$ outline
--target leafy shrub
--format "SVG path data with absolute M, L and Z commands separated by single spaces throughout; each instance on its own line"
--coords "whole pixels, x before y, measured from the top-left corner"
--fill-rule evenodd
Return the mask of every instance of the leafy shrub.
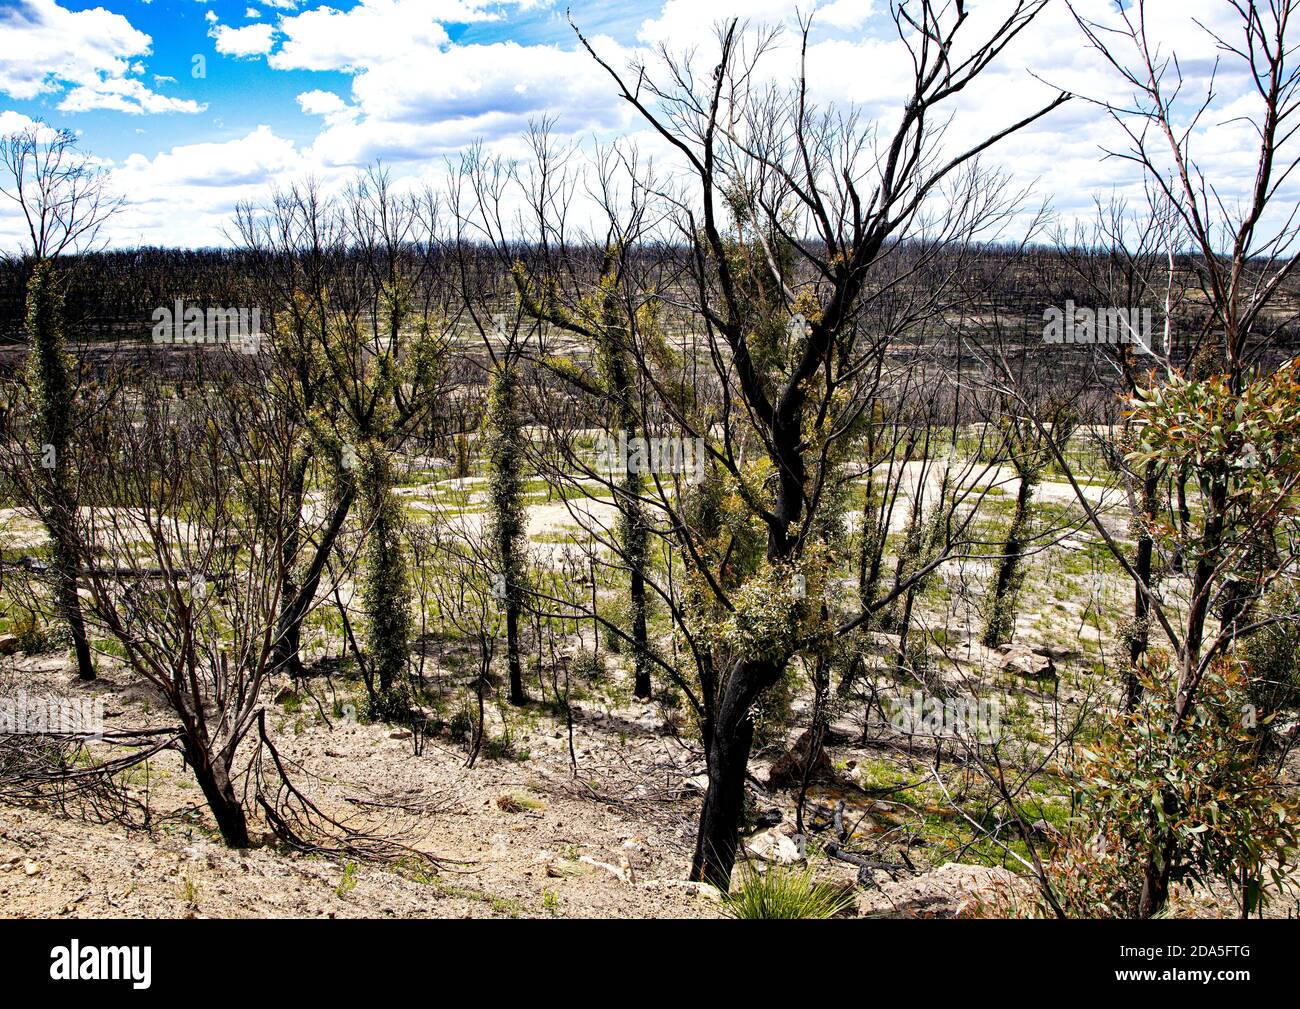
M 28 610 L 24 610 L 14 617 L 11 626 L 11 631 L 17 639 L 17 650 L 30 655 L 45 654 L 70 647 L 72 643 L 71 634 L 66 625 L 61 622 L 54 624 L 43 624 L 38 621 L 36 614 Z
M 571 669 L 573 676 L 580 680 L 590 682 L 599 682 L 605 676 L 605 669 L 603 661 L 595 653 L 587 649 L 583 648 L 577 650 L 573 658 Z
M 611 654 L 620 655 L 625 640 L 616 630 L 630 635 L 632 624 L 632 606 L 630 598 L 621 598 L 605 606 L 603 616 L 610 626 L 602 625 L 601 632 L 604 645 Z
M 1300 841 L 1294 800 L 1277 789 L 1271 773 L 1258 762 L 1252 738 L 1243 718 L 1251 680 L 1245 667 L 1228 657 L 1216 661 L 1202 680 L 1197 704 L 1183 724 L 1175 728 L 1172 717 L 1177 679 L 1169 655 L 1155 651 L 1141 673 L 1144 691 L 1136 710 L 1118 714 L 1100 741 L 1078 750 L 1075 829 L 1048 873 L 1059 903 L 1069 915 L 1083 917 L 1137 917 L 1147 860 L 1153 852 L 1169 857 L 1171 883 L 1181 883 L 1190 890 L 1216 882 L 1233 885 L 1244 871 L 1250 888 L 1245 901 L 1251 909 L 1264 902 L 1263 874 L 1281 886 L 1290 853 Z
M 1246 639 L 1243 657 L 1252 672 L 1250 700 L 1264 717 L 1282 708 L 1300 706 L 1300 616 L 1300 595 L 1292 590 L 1277 593 L 1270 601 L 1263 618 L 1277 618 L 1277 622 L 1260 629 Z
M 754 703 L 752 717 L 754 728 L 753 740 L 755 748 L 763 748 L 784 740 L 787 729 L 794 723 L 793 704 L 798 690 L 798 673 L 792 662 L 772 687 L 762 693 Z

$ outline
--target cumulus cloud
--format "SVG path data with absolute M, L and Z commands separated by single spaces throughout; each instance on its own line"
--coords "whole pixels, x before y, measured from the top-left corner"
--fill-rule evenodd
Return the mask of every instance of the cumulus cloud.
M 265 56 L 271 49 L 273 42 L 273 28 L 270 24 L 260 23 L 237 28 L 219 24 L 211 30 L 210 34 L 214 40 L 216 51 L 221 54 L 237 57 Z
M 150 242 L 188 246 L 228 243 L 227 233 L 237 204 L 244 202 L 263 203 L 273 187 L 284 187 L 313 174 L 326 186 L 338 188 L 343 182 L 343 173 L 329 171 L 311 160 L 290 140 L 277 135 L 271 127 L 262 124 L 242 136 L 228 140 L 175 146 L 152 157 L 136 154 L 125 159 L 113 172 L 113 187 L 128 198 L 126 208 L 111 221 L 106 233 L 117 245 Z
M 269 58 L 270 65 L 275 69 L 342 70 L 362 71 L 391 60 L 427 53 L 450 43 L 444 23 L 468 23 L 495 19 L 498 15 L 490 10 L 486 0 L 363 0 L 347 12 L 323 5 L 280 20 L 278 29 L 283 37 L 282 46 Z
M 796 5 L 788 0 L 666 0 L 656 16 L 644 20 L 637 34 L 639 41 L 651 44 L 665 44 L 675 51 L 695 47 L 704 48 L 716 44 L 716 27 L 731 18 L 741 18 L 752 23 L 771 26 L 782 25 L 792 28 L 798 24 Z M 872 16 L 874 0 L 834 0 L 816 7 L 814 21 L 816 27 L 841 30 L 859 28 Z M 797 4 L 798 11 L 806 14 L 812 4 Z
M 566 36 L 558 43 L 528 43 L 512 37 L 512 18 L 552 0 L 361 0 L 344 10 L 323 0 L 259 0 L 267 19 L 211 29 L 218 52 L 235 57 L 265 57 L 270 71 L 346 73 L 347 78 L 297 92 L 297 109 L 320 120 L 317 136 L 296 146 L 264 126 L 234 140 L 177 148 L 121 166 L 135 191 L 149 194 L 134 218 L 140 225 L 172 229 L 176 223 L 161 209 L 169 202 L 196 206 L 206 229 L 232 201 L 225 186 L 246 199 L 264 195 L 269 185 L 295 176 L 339 177 L 379 157 L 408 177 L 435 178 L 445 158 L 480 140 L 497 152 L 522 153 L 519 137 L 532 119 L 557 116 L 556 131 L 577 138 L 632 138 L 665 167 L 672 155 L 618 96 L 605 73 Z M 954 150 L 982 139 L 1042 106 L 1059 88 L 1100 100 L 1128 98 L 1123 86 L 1086 45 L 1065 5 L 1054 4 L 951 107 L 945 145 Z M 99 10 L 74 33 L 58 20 L 59 32 L 36 35 L 31 47 L 18 47 L 0 32 L 0 89 L 35 94 L 71 88 L 63 100 L 75 107 L 165 112 L 169 99 L 142 88 L 132 67 L 148 54 L 150 40 L 118 16 Z M 816 12 L 808 56 L 809 82 L 815 104 L 853 106 L 887 138 L 902 111 L 911 81 L 911 58 L 897 37 L 885 4 L 871 0 L 823 0 Z M 1017 190 L 1037 182 L 1063 215 L 1089 215 L 1094 194 L 1115 191 L 1141 195 L 1133 166 L 1102 156 L 1123 138 L 1096 105 L 1077 99 L 984 155 L 985 166 L 1004 172 Z M 620 10 L 621 40 L 597 34 L 591 42 L 616 70 L 646 58 L 662 43 L 677 51 L 697 47 L 700 80 L 713 68 L 716 23 L 730 16 L 796 28 L 796 0 L 649 0 L 640 19 Z M 1255 111 L 1248 80 L 1226 64 L 1218 68 L 1219 100 L 1195 138 L 1207 168 L 1225 181 L 1227 198 L 1249 187 L 1253 141 L 1249 128 L 1231 118 Z M 1220 0 L 1182 0 L 1176 5 L 1149 5 L 1148 16 L 1165 52 L 1179 50 L 1188 95 L 1202 94 L 1213 69 L 1214 47 L 1194 21 L 1222 31 L 1232 10 Z M 760 68 L 757 83 L 790 84 L 800 53 L 790 30 Z M 1005 13 L 987 3 L 972 6 L 963 35 L 972 40 L 993 30 Z M 23 17 L 74 17 L 50 0 L 22 0 Z M 1084 16 L 1115 18 L 1112 0 L 1077 0 Z M 464 39 L 451 24 L 480 24 Z M 44 64 L 30 59 L 28 49 L 44 53 Z M 50 76 L 34 67 L 66 67 Z
M 835 0 L 818 8 L 815 13 L 815 20 L 817 24 L 843 30 L 859 28 L 874 14 L 874 0 Z
M 68 112 L 109 109 L 135 114 L 165 112 L 199 113 L 205 107 L 193 101 L 164 96 L 150 89 L 136 77 L 144 72 L 144 64 L 136 58 L 151 54 L 152 38 L 134 28 L 126 18 L 99 7 L 78 12 L 65 9 L 54 0 L 15 0 L 0 11 L 0 91 L 20 100 L 68 91 L 59 108 Z
M 52 128 L 22 113 L 12 110 L 0 111 L 0 136 L 10 136 L 35 127 L 38 131 L 38 137 L 42 139 L 51 139 L 57 132 Z
M 304 114 L 323 117 L 327 124 L 337 126 L 354 122 L 358 112 L 356 108 L 348 105 L 337 93 L 321 90 L 314 90 L 297 94 L 297 103 Z
M 317 89 L 307 92 L 300 93 L 296 99 L 303 112 L 309 115 L 328 115 L 344 110 L 347 106 L 343 99 L 335 93 Z

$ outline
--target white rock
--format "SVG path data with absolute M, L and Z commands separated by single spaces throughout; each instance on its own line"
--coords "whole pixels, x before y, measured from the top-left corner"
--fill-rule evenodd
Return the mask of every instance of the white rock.
M 1015 644 L 1010 646 L 1005 653 L 1001 664 L 1002 670 L 1033 679 L 1049 678 L 1055 676 L 1055 664 L 1051 657 L 1033 651 L 1022 645 Z
M 757 857 L 778 864 L 791 864 L 803 860 L 803 856 L 792 839 L 774 828 L 757 835 L 749 840 L 747 844 L 748 850 Z

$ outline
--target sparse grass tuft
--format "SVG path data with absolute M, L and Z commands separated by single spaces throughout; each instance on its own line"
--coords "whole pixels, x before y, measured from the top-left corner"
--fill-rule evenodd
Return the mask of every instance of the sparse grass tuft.
M 775 867 L 762 874 L 745 866 L 741 871 L 741 882 L 734 892 L 723 895 L 723 911 L 727 916 L 742 919 L 822 919 L 834 917 L 854 906 L 854 899 L 851 889 L 832 884 L 815 882 L 812 878 L 812 866 L 801 869 Z

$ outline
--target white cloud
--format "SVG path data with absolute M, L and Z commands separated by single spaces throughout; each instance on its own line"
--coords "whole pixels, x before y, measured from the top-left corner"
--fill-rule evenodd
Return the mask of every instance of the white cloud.
M 874 0 L 835 0 L 818 8 L 815 13 L 814 24 L 847 30 L 861 27 L 874 12 Z
M 59 105 L 60 110 L 66 112 L 78 112 L 96 109 L 106 109 L 132 114 L 180 112 L 195 113 L 202 111 L 203 107 L 192 101 L 168 97 L 151 90 L 135 78 L 109 78 L 90 85 L 73 87 Z
M 643 41 L 664 42 L 677 49 L 688 43 L 713 41 L 715 25 L 732 18 L 739 18 L 755 24 L 798 26 L 798 14 L 807 14 L 811 8 L 814 12 L 813 24 L 816 28 L 841 30 L 856 29 L 865 24 L 875 11 L 875 0 L 825 0 L 815 7 L 813 3 L 793 3 L 788 0 L 666 0 L 657 16 L 644 22 L 638 35 Z
M 22 132 L 33 127 L 37 128 L 41 137 L 48 138 L 53 136 L 57 131 L 23 114 L 13 110 L 0 111 L 0 136 L 7 136 Z
M 346 71 L 351 87 L 301 90 L 295 98 L 303 115 L 321 117 L 316 138 L 297 146 L 265 127 L 219 142 L 178 147 L 150 158 L 136 155 L 118 170 L 130 194 L 143 194 L 130 210 L 130 235 L 185 244 L 217 240 L 236 199 L 264 199 L 270 187 L 310 175 L 337 180 L 377 157 L 393 164 L 399 176 L 436 178 L 444 160 L 477 140 L 505 155 L 524 155 L 519 138 L 531 119 L 556 115 L 559 134 L 627 138 L 665 169 L 671 154 L 618 97 L 606 73 L 567 39 L 562 45 L 509 42 L 512 16 L 551 0 L 361 0 L 345 11 L 314 0 L 304 12 L 290 0 L 256 0 L 268 17 L 235 29 L 218 24 L 212 31 L 219 52 L 233 56 L 265 56 L 272 70 Z M 35 36 L 30 50 L 0 31 L 0 91 L 13 86 L 34 94 L 72 88 L 64 100 L 79 107 L 164 112 L 170 99 L 146 91 L 130 68 L 149 52 L 150 40 L 119 16 L 93 10 L 75 16 L 63 11 L 56 31 Z M 950 106 L 954 116 L 945 142 L 951 149 L 982 139 L 1042 106 L 1060 87 L 1097 98 L 1124 99 L 1126 90 L 1087 47 L 1064 4 L 1056 3 Z M 814 20 L 808 63 L 811 94 L 818 104 L 854 105 L 888 137 L 911 85 L 911 61 L 881 3 L 870 0 L 823 0 Z M 1089 216 L 1095 193 L 1139 195 L 1140 177 L 1130 164 L 1101 158 L 1101 147 L 1119 145 L 1119 133 L 1097 106 L 1077 99 L 985 154 L 983 163 L 1007 172 L 1017 189 L 1035 182 L 1065 216 Z M 591 41 L 616 70 L 663 42 L 675 51 L 698 45 L 701 80 L 716 62 L 713 25 L 731 15 L 793 28 L 797 0 L 660 0 L 640 22 L 632 46 L 599 35 Z M 1225 180 L 1225 199 L 1232 200 L 1249 188 L 1254 139 L 1245 125 L 1224 123 L 1253 108 L 1249 82 L 1225 64 L 1219 70 L 1220 99 L 1194 141 L 1212 178 Z M 1228 23 L 1222 0 L 1182 0 L 1176 5 L 1148 5 L 1153 33 L 1165 51 L 1179 50 L 1188 96 L 1204 92 L 1215 49 L 1192 18 L 1221 29 Z M 764 61 L 759 80 L 791 83 L 799 54 L 789 34 Z M 454 43 L 446 24 L 505 19 L 493 42 Z M 1003 14 L 996 3 L 971 4 L 967 40 L 986 34 Z M 1084 14 L 1113 18 L 1111 0 L 1077 0 Z M 22 0 L 22 11 L 58 9 L 52 0 Z M 73 33 L 65 19 L 93 15 Z M 46 69 L 65 65 L 73 69 L 42 77 Z
M 336 186 L 342 182 L 342 174 L 325 169 L 311 161 L 289 140 L 276 135 L 270 127 L 262 125 L 244 135 L 229 140 L 177 146 L 153 156 L 132 155 L 114 170 L 112 183 L 116 191 L 129 195 L 128 205 L 110 222 L 109 233 L 117 244 L 154 242 L 192 247 L 205 244 L 224 244 L 237 204 L 244 201 L 263 202 L 273 186 L 286 186 L 309 175 L 318 176 L 325 185 Z
M 210 32 L 215 41 L 216 51 L 224 55 L 239 57 L 261 56 L 269 52 L 273 43 L 273 29 L 270 24 L 260 23 L 237 28 L 219 25 Z
M 268 60 L 275 69 L 360 70 L 407 56 L 424 55 L 449 43 L 449 37 L 443 25 L 448 22 L 465 23 L 495 19 L 497 15 L 488 10 L 487 0 L 363 0 L 346 12 L 323 6 L 281 19 L 277 30 L 284 36 L 283 44 Z
M 314 90 L 298 94 L 296 99 L 303 114 L 323 117 L 326 123 L 333 126 L 349 124 L 355 121 L 359 111 L 354 107 L 348 105 L 337 93 L 321 90 Z
M 77 12 L 66 10 L 53 0 L 18 0 L 0 11 L 0 91 L 21 100 L 64 91 L 70 84 L 73 88 L 58 108 L 64 111 L 111 109 L 130 113 L 161 112 L 197 113 L 204 109 L 199 103 L 158 95 L 133 76 L 144 73 L 144 65 L 134 57 L 150 55 L 152 39 L 133 27 L 126 18 L 99 7 Z
M 303 112 L 309 115 L 327 115 L 341 111 L 347 107 L 343 99 L 334 93 L 318 89 L 301 93 L 295 98 Z
M 788 0 L 666 0 L 656 17 L 645 19 L 637 34 L 638 40 L 648 44 L 664 44 L 674 51 L 696 48 L 704 49 L 716 46 L 717 26 L 732 18 L 741 18 L 753 24 L 796 26 L 796 5 Z M 832 27 L 858 27 L 870 13 L 873 0 L 838 0 L 818 12 L 814 22 Z M 812 4 L 799 4 L 800 9 L 806 10 Z

